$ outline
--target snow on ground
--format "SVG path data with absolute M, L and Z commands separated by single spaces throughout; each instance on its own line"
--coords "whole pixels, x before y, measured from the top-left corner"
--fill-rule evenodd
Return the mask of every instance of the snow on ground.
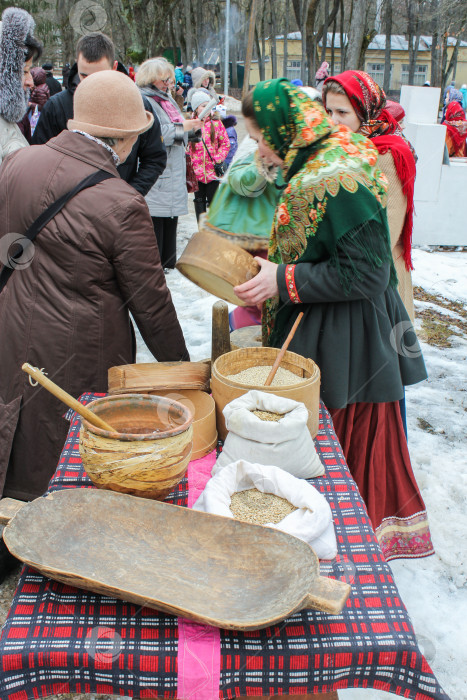
M 411 617 L 421 647 L 441 684 L 452 700 L 467 700 L 467 674 L 465 628 L 467 616 L 467 440 L 467 337 L 453 337 L 451 348 L 440 348 L 421 342 L 429 376 L 429 380 L 407 389 L 407 402 L 409 445 L 414 471 L 427 507 L 436 555 L 423 559 L 392 561 L 391 565 L 398 588 Z M 212 304 L 216 299 L 181 276 L 178 271 L 170 271 L 167 280 L 192 359 L 199 360 L 210 356 Z M 433 294 L 467 305 L 467 252 L 431 252 L 427 249 L 416 249 L 414 253 L 414 284 Z M 338 692 L 341 700 L 388 700 L 394 696 L 380 691 L 355 689 Z M 180 255 L 191 235 L 197 230 L 195 217 L 191 214 L 179 220 L 178 248 Z M 137 362 L 154 360 L 139 336 Z M 433 303 L 416 302 L 416 308 L 434 308 L 443 313 L 447 312 Z M 452 313 L 452 319 L 459 319 L 459 313 Z
M 241 112 L 241 100 L 236 99 L 231 96 L 226 95 L 224 101 L 224 105 L 226 109 L 227 112 Z

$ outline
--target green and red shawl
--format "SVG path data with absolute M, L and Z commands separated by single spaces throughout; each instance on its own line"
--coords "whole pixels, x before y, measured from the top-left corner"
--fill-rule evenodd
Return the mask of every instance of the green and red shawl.
M 275 213 L 269 246 L 269 260 L 276 263 L 327 262 L 337 268 L 344 290 L 348 292 L 359 276 L 358 268 L 351 263 L 340 268 L 337 248 L 344 246 L 346 237 L 351 235 L 352 243 L 376 269 L 387 262 L 391 265 L 391 285 L 396 286 L 397 280 L 392 259 L 385 207 L 387 186 L 386 178 L 376 167 L 378 152 L 368 139 L 361 135 L 352 133 L 347 127 L 334 125 L 321 107 L 303 92 L 284 79 L 259 82 L 253 92 L 253 102 L 256 120 L 267 144 L 284 160 L 283 173 L 287 184 Z M 283 330 L 294 310 L 290 305 L 281 307 L 278 297 L 266 301 L 263 313 L 263 328 L 265 340 L 272 346 L 282 336 Z M 373 221 L 377 223 L 370 245 L 366 225 Z

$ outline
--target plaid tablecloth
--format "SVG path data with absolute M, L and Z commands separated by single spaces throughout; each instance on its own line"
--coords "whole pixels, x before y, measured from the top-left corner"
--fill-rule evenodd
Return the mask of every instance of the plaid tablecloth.
M 243 695 L 306 694 L 355 687 L 380 689 L 405 698 L 448 700 L 419 649 L 409 617 L 400 597 L 389 567 L 384 561 L 359 493 L 347 467 L 328 412 L 322 405 L 316 446 L 326 469 L 326 476 L 311 481 L 328 499 L 333 512 L 339 551 L 335 561 L 321 563 L 321 574 L 349 581 L 352 585 L 351 597 L 341 615 L 336 616 L 310 611 L 297 613 L 280 625 L 248 633 L 221 630 L 219 699 L 232 698 Z M 178 623 L 175 617 L 54 582 L 25 566 L 0 641 L 0 700 L 25 700 L 58 693 L 104 693 L 143 698 L 152 697 L 173 698 L 177 696 Z M 88 488 L 92 485 L 83 469 L 78 449 L 79 421 L 74 414 L 56 474 L 49 489 Z M 189 486 L 185 478 L 168 500 L 178 505 L 186 505 Z M 80 399 L 85 403 L 97 396 L 87 393 Z

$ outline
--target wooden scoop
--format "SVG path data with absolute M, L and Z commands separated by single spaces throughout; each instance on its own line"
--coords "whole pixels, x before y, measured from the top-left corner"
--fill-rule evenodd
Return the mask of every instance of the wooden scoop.
M 279 353 L 265 382 L 264 386 L 270 386 L 288 347 L 304 314 L 303 312 L 300 312 L 297 317 L 284 343 L 281 348 Z
M 114 433 L 119 432 L 88 409 L 57 385 L 49 379 L 38 369 L 27 363 L 23 363 L 22 369 L 46 389 L 69 407 L 78 413 L 81 417 L 86 419 L 94 426 Z

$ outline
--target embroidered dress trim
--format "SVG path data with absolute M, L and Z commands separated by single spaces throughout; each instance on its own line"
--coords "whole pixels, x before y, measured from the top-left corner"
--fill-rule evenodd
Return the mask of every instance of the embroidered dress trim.
M 434 549 L 432 544 L 426 511 L 421 511 L 408 517 L 398 517 L 394 516 L 383 519 L 379 527 L 376 528 L 375 533 L 384 555 L 386 561 L 398 558 L 415 558 L 428 556 L 434 553 Z
M 287 265 L 285 271 L 286 283 L 289 296 L 290 300 L 294 303 L 298 304 L 302 303 L 300 298 L 296 287 L 294 274 L 295 272 L 295 265 Z

